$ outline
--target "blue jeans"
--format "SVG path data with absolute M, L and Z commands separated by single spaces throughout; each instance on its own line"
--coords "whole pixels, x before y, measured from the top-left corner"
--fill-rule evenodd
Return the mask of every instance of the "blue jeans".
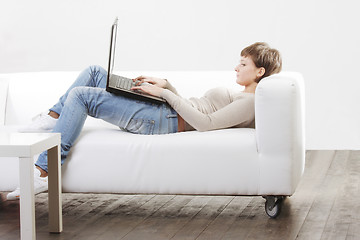
M 82 130 L 85 121 L 88 115 L 93 117 L 102 119 L 121 128 L 121 129 L 132 133 L 149 135 L 154 134 L 165 134 L 174 133 L 178 131 L 177 114 L 168 104 L 156 104 L 150 103 L 112 94 L 105 90 L 107 77 L 107 71 L 98 66 L 91 66 L 83 71 L 67 91 L 50 110 L 59 114 L 60 116 L 52 132 L 61 133 L 61 164 L 63 164 L 72 146 Z M 37 160 L 36 165 L 47 171 L 47 152 L 42 152 Z

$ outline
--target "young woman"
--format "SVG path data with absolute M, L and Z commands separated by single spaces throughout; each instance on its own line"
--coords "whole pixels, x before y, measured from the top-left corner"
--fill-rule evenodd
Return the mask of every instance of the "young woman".
M 236 83 L 244 86 L 244 90 L 236 92 L 223 88 L 217 88 L 210 90 L 201 98 L 190 98 L 189 100 L 182 98 L 167 80 L 153 77 L 141 76 L 133 80 L 139 82 L 133 89 L 141 90 L 155 96 L 164 98 L 167 102 L 163 104 L 151 104 L 112 94 L 105 90 L 107 76 L 107 72 L 99 66 L 92 66 L 83 71 L 68 90 L 50 110 L 49 113 L 41 116 L 23 131 L 37 132 L 50 130 L 61 133 L 61 163 L 63 164 L 71 148 L 81 131 L 87 115 L 104 120 L 115 125 L 128 132 L 139 134 L 166 134 L 192 130 L 205 131 L 236 127 L 248 127 L 253 128 L 255 120 L 254 95 L 257 85 L 262 78 L 281 71 L 282 63 L 280 53 L 275 49 L 270 48 L 266 43 L 259 42 L 251 45 L 242 50 L 240 63 L 235 67 L 236 75 Z M 47 152 L 43 152 L 39 157 L 36 163 L 34 180 L 35 184 L 34 189 L 36 194 L 47 190 Z M 8 200 L 18 199 L 20 195 L 20 189 L 18 188 L 7 196 Z M 148 84 L 139 85 L 144 82 Z

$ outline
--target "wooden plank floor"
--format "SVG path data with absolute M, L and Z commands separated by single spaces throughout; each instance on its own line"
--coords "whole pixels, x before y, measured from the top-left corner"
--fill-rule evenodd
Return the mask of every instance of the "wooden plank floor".
M 84 239 L 89 240 L 101 239 L 152 240 L 171 239 L 178 240 L 207 239 L 354 239 L 360 239 L 360 151 L 307 151 L 305 172 L 295 194 L 291 197 L 286 199 L 281 215 L 276 219 L 269 219 L 264 210 L 264 199 L 260 197 L 222 196 L 154 195 L 87 194 L 63 193 L 63 213 L 64 231 L 60 234 L 48 234 L 47 192 L 36 196 L 36 217 L 37 239 Z M 0 206 L 0 239 L 19 239 L 19 201 L 4 201 L 6 193 L 2 193 L 3 200 Z

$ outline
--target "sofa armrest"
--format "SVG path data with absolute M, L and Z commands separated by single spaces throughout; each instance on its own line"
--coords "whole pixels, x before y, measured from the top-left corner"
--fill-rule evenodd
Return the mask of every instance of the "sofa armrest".
M 260 163 L 260 192 L 264 192 L 265 189 L 271 189 L 270 183 L 273 187 L 275 183 L 278 187 L 278 195 L 292 195 L 301 178 L 304 169 L 305 161 L 305 149 L 304 102 L 304 84 L 301 74 L 288 72 L 284 74 L 277 74 L 266 78 L 261 81 L 258 86 L 255 95 L 255 106 L 256 134 Z
M 0 74 L 0 126 L 4 125 L 5 121 L 6 106 L 8 91 L 8 81 L 2 77 Z

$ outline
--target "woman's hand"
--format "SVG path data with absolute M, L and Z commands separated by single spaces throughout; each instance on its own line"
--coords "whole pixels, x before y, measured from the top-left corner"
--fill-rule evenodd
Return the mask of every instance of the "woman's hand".
M 132 87 L 131 90 L 139 90 L 154 96 L 160 97 L 162 92 L 164 89 L 160 87 L 156 86 L 152 84 L 143 84 L 143 85 Z
M 165 88 L 167 84 L 167 80 L 159 78 L 146 76 L 140 76 L 132 80 L 135 81 L 137 86 L 141 85 L 143 83 L 149 83 L 153 85 L 161 88 Z
M 132 87 L 131 90 L 136 90 L 141 91 L 154 96 L 160 97 L 161 94 L 164 89 L 165 88 L 159 87 L 160 84 L 160 86 L 162 85 L 161 81 L 156 81 L 160 79 L 156 79 L 158 78 L 149 79 L 151 78 L 141 79 L 137 78 L 133 80 L 136 81 L 136 86 Z M 155 82 L 154 80 L 155 79 Z
M 136 86 L 131 88 L 133 89 L 131 90 L 139 90 L 154 96 L 160 97 L 161 94 L 165 87 L 167 83 L 167 80 L 159 78 L 153 77 L 144 76 L 140 76 L 132 80 L 136 82 Z

